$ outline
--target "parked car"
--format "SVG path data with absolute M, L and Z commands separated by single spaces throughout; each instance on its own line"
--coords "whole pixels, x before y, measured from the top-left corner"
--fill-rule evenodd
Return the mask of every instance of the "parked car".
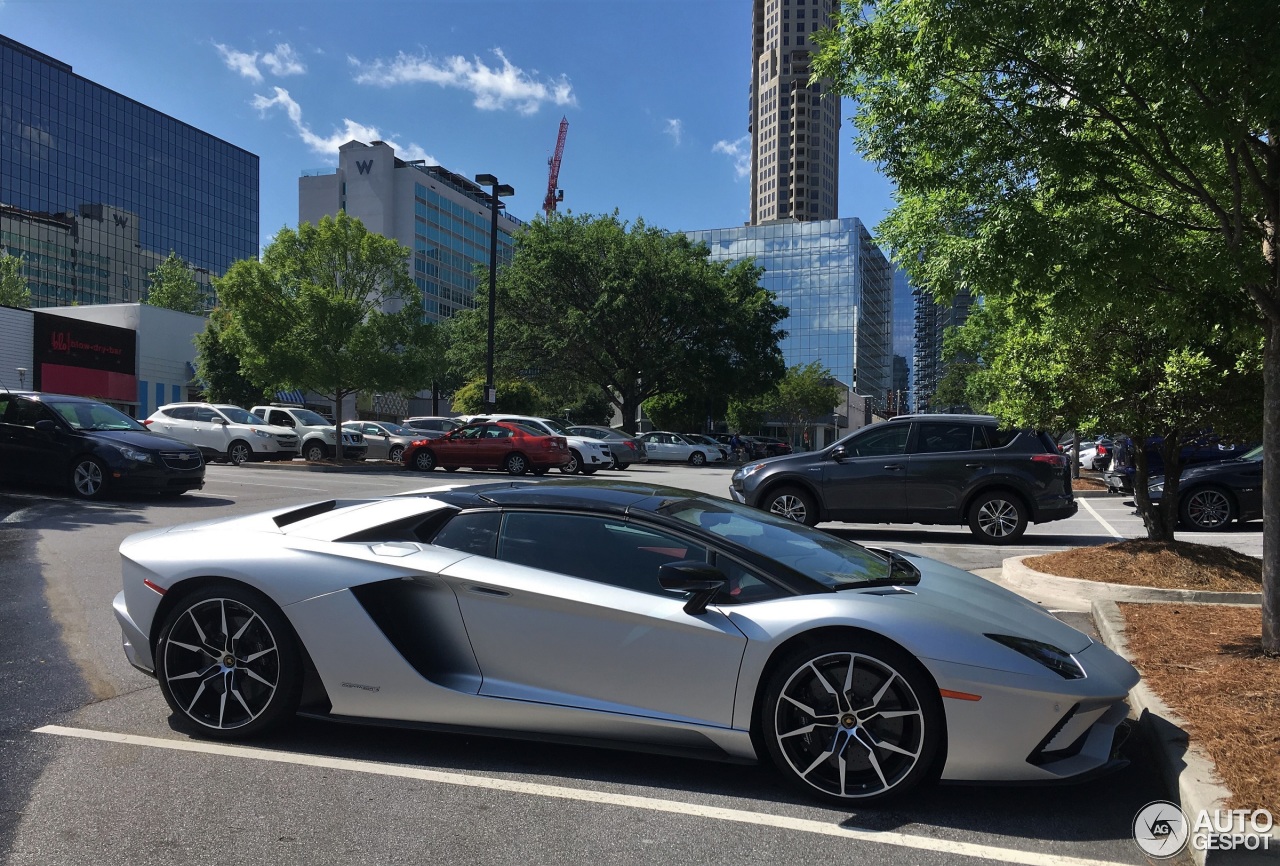
M 860 429 L 826 448 L 745 464 L 733 473 L 730 489 L 732 499 L 811 525 L 824 521 L 879 523 L 967 524 L 975 536 L 993 544 L 1009 543 L 1021 536 L 1028 524 L 1065 519 L 1079 508 L 1072 493 L 1068 459 L 1047 434 L 1030 430 L 1003 430 L 990 415 L 901 415 Z
M 570 459 L 570 449 L 564 437 L 549 435 L 537 428 L 525 424 L 509 422 L 472 422 L 434 439 L 420 439 L 411 443 L 403 454 L 404 465 L 419 471 L 431 471 L 438 466 L 450 472 L 463 467 L 477 469 L 502 469 L 513 475 L 522 475 L 527 472 L 543 476 L 550 468 L 563 467 Z
M 452 430 L 462 426 L 463 421 L 453 417 L 433 416 L 418 416 L 404 419 L 403 426 L 419 432 L 426 438 L 437 438 Z
M 128 662 L 157 680 L 165 704 L 144 693 L 134 705 L 206 739 L 235 740 L 280 733 L 298 713 L 340 720 L 636 748 L 682 747 L 682 754 L 771 763 L 794 789 L 847 809 L 908 795 L 916 785 L 943 782 L 1051 783 L 1090 778 L 1122 765 L 1112 754 L 1138 672 L 1110 649 L 1001 587 L 961 570 L 920 556 L 872 549 L 706 494 L 645 484 L 516 480 L 346 502 L 333 500 L 133 535 L 121 544 L 122 589 L 112 604 Z
M 1213 462 L 1242 456 L 1254 447 L 1254 443 L 1223 444 L 1217 436 L 1211 435 L 1194 436 L 1181 447 L 1181 464 L 1184 468 L 1207 462 Z M 1136 466 L 1133 452 L 1134 444 L 1130 437 L 1117 437 L 1111 450 L 1112 459 L 1108 469 L 1102 477 L 1111 492 L 1132 493 Z M 1164 466 L 1161 448 L 1163 437 L 1150 437 L 1145 444 L 1149 478 L 1164 474 Z
M 644 444 L 647 453 L 652 461 L 663 461 L 686 462 L 699 467 L 709 462 L 722 462 L 724 458 L 718 444 L 714 445 L 691 442 L 680 434 L 666 431 L 654 431 L 643 434 L 640 439 Z
M 334 422 L 311 410 L 303 407 L 272 403 L 270 406 L 253 406 L 251 412 L 269 424 L 294 430 L 299 437 L 301 444 L 301 454 L 304 459 L 314 462 L 335 456 L 337 439 Z M 366 457 L 367 447 L 360 432 L 343 429 L 342 435 L 342 456 L 347 459 L 362 460 Z
M 196 447 L 206 460 L 221 459 L 237 465 L 256 460 L 292 460 L 299 455 L 299 437 L 292 429 L 270 425 L 241 407 L 227 404 L 188 402 L 168 404 L 160 407 L 143 422 L 150 430 L 171 436 Z
M 203 487 L 206 467 L 199 451 L 185 442 L 150 430 L 109 405 L 86 398 L 47 393 L 0 391 L 0 478 L 46 483 L 69 488 L 76 497 L 98 500 L 109 493 L 136 490 L 178 494 Z
M 563 473 L 590 475 L 601 469 L 611 466 L 613 462 L 612 454 L 608 445 L 597 439 L 574 435 L 558 422 L 551 419 L 531 416 L 498 413 L 491 415 L 472 416 L 471 421 L 500 421 L 515 422 L 538 429 L 546 435 L 564 437 L 569 447 L 570 460 L 559 467 Z
M 601 440 L 607 444 L 614 461 L 612 468 L 624 470 L 634 463 L 643 463 L 649 461 L 641 440 L 624 432 L 608 427 L 589 425 L 579 425 L 567 428 L 568 432 L 576 436 Z
M 365 459 L 382 459 L 400 463 L 405 449 L 414 441 L 424 438 L 423 431 L 410 429 L 390 422 L 358 421 L 350 421 L 343 424 L 344 429 L 361 435 L 367 448 Z
M 1184 468 L 1180 474 L 1178 498 L 1179 523 L 1185 528 L 1194 531 L 1212 531 L 1225 529 L 1233 520 L 1246 521 L 1262 518 L 1262 490 L 1263 446 L 1259 445 L 1239 456 L 1219 461 L 1202 463 Z M 1151 479 L 1149 491 L 1152 501 L 1159 502 L 1163 495 L 1165 482 L 1163 475 Z
M 754 436 L 753 439 L 762 446 L 767 457 L 784 455 L 793 453 L 794 450 L 790 444 L 784 440 L 774 437 Z
M 762 459 L 769 456 L 763 443 L 750 436 L 739 434 L 738 438 L 746 459 Z M 727 450 L 730 460 L 734 459 L 734 450 L 732 442 L 734 434 L 728 433 L 713 433 L 708 435 Z
M 717 449 L 720 453 L 722 462 L 731 459 L 732 450 L 729 445 L 721 443 L 707 434 L 691 433 L 682 433 L 681 436 L 686 440 L 694 444 L 704 444 Z

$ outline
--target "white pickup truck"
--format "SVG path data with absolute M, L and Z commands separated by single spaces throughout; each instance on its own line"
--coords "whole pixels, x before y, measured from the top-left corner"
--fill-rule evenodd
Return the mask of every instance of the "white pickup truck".
M 251 409 L 252 413 L 271 425 L 293 429 L 301 440 L 301 456 L 308 461 L 317 461 L 331 457 L 335 452 L 336 435 L 333 422 L 313 411 L 302 407 L 274 404 L 267 406 L 256 406 Z M 342 457 L 349 459 L 363 460 L 367 452 L 367 445 L 359 432 L 344 430 L 342 434 Z

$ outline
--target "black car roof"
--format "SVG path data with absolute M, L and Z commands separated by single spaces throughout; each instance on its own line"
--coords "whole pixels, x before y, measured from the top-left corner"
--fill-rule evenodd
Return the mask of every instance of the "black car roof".
M 487 504 L 502 506 L 547 506 L 565 508 L 588 508 L 592 510 L 619 513 L 635 508 L 654 512 L 662 503 L 672 499 L 701 498 L 706 494 L 666 486 L 632 482 L 583 480 L 570 482 L 513 481 L 474 485 L 445 492 L 428 491 L 424 494 L 460 507 L 475 507 Z
M 20 391 L 6 389 L 5 393 L 15 396 L 31 399 L 42 403 L 46 399 L 55 399 L 59 401 L 66 401 L 84 403 L 102 403 L 103 401 L 93 398 L 74 395 L 67 395 L 50 392 Z

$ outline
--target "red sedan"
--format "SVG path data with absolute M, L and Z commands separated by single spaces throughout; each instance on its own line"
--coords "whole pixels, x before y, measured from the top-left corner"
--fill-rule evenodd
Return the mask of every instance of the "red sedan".
M 527 470 L 537 476 L 545 474 L 549 469 L 567 464 L 572 459 L 566 440 L 563 436 L 546 436 L 542 431 L 513 422 L 476 422 L 453 430 L 440 438 L 415 440 L 404 452 L 402 460 L 407 467 L 421 471 L 431 471 L 439 466 L 450 472 L 462 467 L 478 469 L 503 469 L 512 475 L 523 475 Z

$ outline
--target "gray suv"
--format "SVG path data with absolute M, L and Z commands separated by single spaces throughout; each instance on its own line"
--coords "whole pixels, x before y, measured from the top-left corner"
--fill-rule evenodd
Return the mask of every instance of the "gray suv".
M 1028 524 L 1068 518 L 1078 510 L 1070 485 L 1068 458 L 1058 452 L 1050 436 L 1038 431 L 1001 429 L 994 417 L 974 415 L 906 415 L 864 427 L 822 450 L 750 462 L 734 471 L 729 491 L 734 500 L 811 525 L 824 521 L 968 525 L 977 538 L 996 544 L 1010 543 L 1022 535 Z

